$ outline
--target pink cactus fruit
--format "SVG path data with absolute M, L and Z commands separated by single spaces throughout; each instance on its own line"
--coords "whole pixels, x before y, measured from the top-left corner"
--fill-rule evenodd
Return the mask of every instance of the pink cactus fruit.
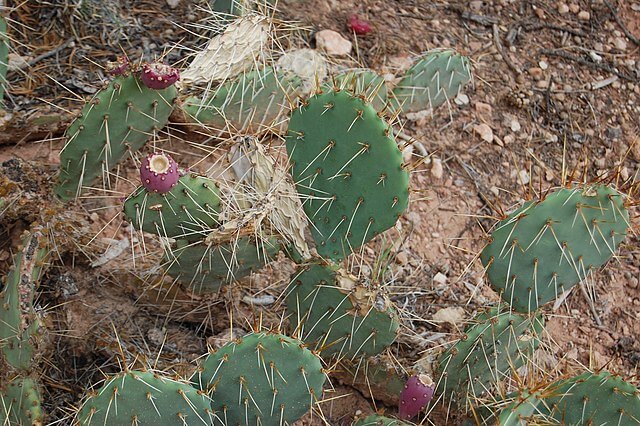
M 130 66 L 130 62 L 127 56 L 118 56 L 116 61 L 108 62 L 106 68 L 107 72 L 111 75 L 116 76 L 122 75 L 128 72 Z
M 433 396 L 435 388 L 434 383 L 430 376 L 423 374 L 413 376 L 408 379 L 400 396 L 399 413 L 399 417 L 404 420 L 410 420 L 420 413 L 427 405 L 431 400 Z
M 180 79 L 180 75 L 179 70 L 168 65 L 160 63 L 148 63 L 143 65 L 140 77 L 141 81 L 146 87 L 157 90 L 165 89 L 173 84 Z
M 359 16 L 355 15 L 351 15 L 348 21 L 348 28 L 352 31 L 357 35 L 363 36 L 367 34 L 372 31 L 372 25 L 367 21 L 358 17 Z
M 178 171 L 178 165 L 169 155 L 162 153 L 153 153 L 146 157 L 142 162 L 140 169 L 140 176 L 142 184 L 146 190 L 150 192 L 163 193 L 169 192 L 178 182 L 180 175 Z

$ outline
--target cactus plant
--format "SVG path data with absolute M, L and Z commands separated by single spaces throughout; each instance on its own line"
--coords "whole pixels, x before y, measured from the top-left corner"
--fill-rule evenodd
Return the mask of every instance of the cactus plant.
M 42 425 L 44 416 L 41 405 L 41 398 L 40 391 L 36 382 L 30 378 L 17 377 L 7 383 L 0 384 L 0 424 L 5 425 L 33 425 L 38 426 Z
M 356 420 L 353 424 L 353 426 L 409 426 L 408 424 L 399 420 L 395 419 L 374 414 L 361 419 Z
M 465 85 L 471 81 L 471 71 L 468 59 L 450 50 L 439 50 L 428 52 L 416 59 L 412 67 L 405 73 L 403 77 L 393 90 L 391 98 L 395 109 L 399 109 L 406 113 L 424 110 L 433 110 L 451 98 L 455 97 Z
M 219 191 L 214 181 L 194 174 L 188 174 L 179 178 L 177 184 L 168 192 L 163 194 L 154 192 L 149 192 L 142 186 L 137 189 L 125 200 L 123 208 L 125 217 L 138 229 L 165 237 L 184 239 L 191 241 L 196 241 L 202 239 L 215 227 L 219 225 L 219 208 L 220 204 Z
M 34 224 L 34 230 L 25 234 L 22 239 L 22 248 L 14 257 L 14 262 L 11 270 L 6 278 L 5 286 L 0 294 L 0 354 L 6 363 L 14 369 L 25 371 L 31 368 L 42 325 L 34 306 L 35 291 L 39 284 L 39 279 L 50 251 L 46 246 L 46 239 L 40 229 Z
M 408 172 L 403 168 L 402 156 L 391 134 L 391 127 L 378 116 L 374 108 L 363 100 L 342 91 L 330 91 L 312 97 L 292 113 L 286 139 L 286 145 L 292 167 L 291 171 L 306 214 L 312 224 L 311 229 L 318 253 L 322 256 L 337 260 L 341 259 L 376 235 L 393 226 L 408 204 Z
M 363 96 L 370 101 L 376 111 L 382 111 L 385 107 L 388 101 L 388 91 L 384 78 L 372 70 L 366 69 L 355 69 L 343 71 L 334 76 L 334 85 L 341 90 L 351 90 L 354 94 Z
M 287 312 L 293 328 L 301 335 L 303 340 L 321 351 L 323 356 L 354 357 L 361 355 L 374 355 L 379 353 L 394 341 L 399 327 L 399 319 L 389 300 L 384 296 L 359 284 L 355 278 L 332 270 L 326 266 L 316 264 L 304 267 L 294 275 L 286 295 Z
M 116 375 L 107 379 L 100 389 L 85 400 L 77 415 L 77 422 L 81 425 L 159 425 L 212 425 L 211 402 L 207 396 L 193 388 L 190 384 L 164 377 L 149 371 L 128 371 Z
M 194 293 L 209 293 L 216 292 L 223 285 L 239 279 L 269 262 L 280 251 L 280 246 L 274 238 L 267 239 L 258 244 L 253 237 L 242 237 L 236 241 L 211 245 L 200 243 L 190 245 L 185 241 L 181 240 L 177 241 L 177 248 L 167 255 L 165 260 L 168 264 L 167 273 Z
M 0 104 L 3 104 L 4 95 L 8 85 L 7 76 L 8 61 L 9 47 L 9 39 L 7 33 L 7 23 L 5 17 L 0 15 Z
M 273 426 L 292 423 L 308 411 L 322 397 L 322 388 L 325 378 L 319 358 L 306 348 L 300 341 L 283 335 L 267 333 L 252 333 L 229 343 L 205 358 L 199 372 L 194 378 L 202 390 L 206 390 L 212 398 L 216 425 L 229 425 L 233 424 Z
M 526 364 L 539 344 L 539 338 L 544 326 L 542 316 L 538 314 L 525 315 L 493 308 L 476 316 L 474 323 L 467 328 L 462 338 L 440 356 L 438 371 L 440 375 L 437 387 L 437 393 L 444 393 L 445 397 L 455 399 L 462 406 L 467 403 L 469 397 L 478 397 L 482 394 L 491 390 L 514 370 Z
M 515 309 L 522 312 L 533 311 L 568 290 L 609 259 L 624 238 L 629 224 L 629 214 L 624 205 L 624 196 L 613 188 L 601 185 L 562 189 L 547 195 L 543 200 L 529 201 L 499 223 L 491 236 L 492 241 L 480 254 L 493 288 L 501 294 L 503 299 Z
M 288 98 L 294 94 L 296 88 L 300 83 L 298 78 L 285 78 L 269 66 L 263 69 L 246 72 L 236 79 L 224 84 L 214 91 L 204 101 L 196 97 L 191 97 L 185 100 L 183 108 L 190 120 L 212 126 L 218 129 L 244 133 L 256 133 L 271 128 L 277 119 L 283 115 L 289 104 Z
M 91 186 L 98 177 L 107 175 L 114 166 L 119 163 L 126 153 L 138 151 L 152 135 L 167 124 L 177 93 L 174 85 L 161 90 L 150 89 L 141 82 L 136 73 L 116 77 L 106 88 L 98 92 L 95 96 L 83 109 L 80 115 L 68 128 L 65 134 L 66 142 L 60 154 L 60 170 L 55 191 L 59 198 L 65 201 L 78 197 L 84 188 Z

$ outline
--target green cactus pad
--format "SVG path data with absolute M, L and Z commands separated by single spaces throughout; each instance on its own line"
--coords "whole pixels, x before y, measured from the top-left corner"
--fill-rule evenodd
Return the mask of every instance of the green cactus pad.
M 544 400 L 544 406 L 550 408 L 549 414 L 544 416 L 567 425 L 603 425 L 607 424 L 618 425 L 640 424 L 640 390 L 631 384 L 618 377 L 612 375 L 608 372 L 604 371 L 598 373 L 585 373 L 569 379 L 559 381 L 553 386 L 545 391 L 546 396 Z
M 396 419 L 385 417 L 378 415 L 371 415 L 367 417 L 353 422 L 353 426 L 409 426 L 409 424 Z
M 527 203 L 498 224 L 491 236 L 492 241 L 480 254 L 493 288 L 515 309 L 522 312 L 534 311 L 540 306 L 554 299 L 583 279 L 594 269 L 598 268 L 610 258 L 625 236 L 629 223 L 629 214 L 624 205 L 624 196 L 608 186 L 593 186 L 585 188 L 562 189 L 552 193 L 541 201 L 532 201 Z
M 134 425 L 139 426 L 212 425 L 211 402 L 205 394 L 197 390 L 187 383 L 177 381 L 149 372 L 132 371 L 122 373 L 108 379 L 102 387 L 85 401 L 77 416 L 77 420 L 80 425 Z
M 7 24 L 6 19 L 2 16 L 0 16 L 0 106 L 3 105 L 3 100 L 6 89 L 8 86 L 8 82 L 6 77 L 7 73 L 8 64 L 9 44 L 9 38 L 7 35 Z
M 473 324 L 466 329 L 464 335 L 459 341 L 440 356 L 438 371 L 439 376 L 437 392 L 444 393 L 445 397 L 455 399 L 462 405 L 467 402 L 467 398 L 474 398 L 492 390 L 496 384 L 509 376 L 511 372 L 526 364 L 539 344 L 539 336 L 544 327 L 542 315 L 524 315 L 494 308 L 478 315 Z
M 234 242 L 215 245 L 198 244 L 190 245 L 183 241 L 178 241 L 177 248 L 166 257 L 167 273 L 191 291 L 198 294 L 217 292 L 222 285 L 238 280 L 263 266 L 274 258 L 280 249 L 280 244 L 273 238 L 262 241 L 258 244 L 253 237 L 243 237 Z
M 127 152 L 139 150 L 154 133 L 165 126 L 173 109 L 173 103 L 177 93 L 174 86 L 161 90 L 148 89 L 133 75 L 118 77 L 96 95 L 83 109 L 80 116 L 70 125 L 65 134 L 67 141 L 60 155 L 60 171 L 55 192 L 62 200 L 69 200 L 77 197 L 85 187 L 90 187 L 98 177 L 107 175 L 110 170 L 121 161 Z
M 582 425 L 623 425 L 640 424 L 640 390 L 631 384 L 608 372 L 604 371 L 597 373 L 587 372 L 571 378 L 558 381 L 538 390 L 533 394 L 525 390 L 513 397 L 514 401 L 498 413 L 497 423 L 503 426 L 512 426 L 530 424 L 558 424 L 575 426 Z
M 334 83 L 339 90 L 348 90 L 357 95 L 363 96 L 370 101 L 376 111 L 382 111 L 386 106 L 388 98 L 388 90 L 383 77 L 371 70 L 367 69 L 356 69 L 343 72 L 334 76 Z
M 311 265 L 304 268 L 294 275 L 286 295 L 287 312 L 292 326 L 302 337 L 305 342 L 321 351 L 323 356 L 354 357 L 362 355 L 377 355 L 394 341 L 399 327 L 399 319 L 389 300 L 385 297 L 358 284 L 354 278 L 340 274 L 323 265 Z
M 212 398 L 216 425 L 246 425 L 277 426 L 285 424 L 291 424 L 307 412 L 322 396 L 322 388 L 325 378 L 320 359 L 305 347 L 300 341 L 283 335 L 262 333 L 253 333 L 229 343 L 205 359 L 201 367 L 201 371 L 192 380 L 199 383 L 202 390 L 207 390 Z
M 311 230 L 318 253 L 322 256 L 336 260 L 343 258 L 378 234 L 393 226 L 408 204 L 408 172 L 403 168 L 402 155 L 391 135 L 391 127 L 379 117 L 373 107 L 362 100 L 343 91 L 331 91 L 310 98 L 307 103 L 294 111 L 290 119 L 286 145 L 292 167 L 292 174 L 306 214 L 312 223 Z
M 189 120 L 213 126 L 218 129 L 228 129 L 234 132 L 253 133 L 270 128 L 278 118 L 282 116 L 289 108 L 288 97 L 293 96 L 297 86 L 301 84 L 297 78 L 286 78 L 273 71 L 270 66 L 261 70 L 247 72 L 236 79 L 226 83 L 218 88 L 204 101 L 196 97 L 190 97 L 184 103 L 183 108 Z
M 29 378 L 16 377 L 7 384 L 0 385 L 0 425 L 42 425 L 44 417 L 41 405 L 41 398 L 40 391 L 37 384 L 33 379 Z
M 143 231 L 157 234 L 164 237 L 185 239 L 191 241 L 199 240 L 203 238 L 219 225 L 219 211 L 220 205 L 219 190 L 214 181 L 194 174 L 188 174 L 180 178 L 176 186 L 165 194 L 150 193 L 143 186 L 136 189 L 127 199 L 124 204 L 124 214 L 134 227 Z
M 455 98 L 463 86 L 470 82 L 472 78 L 469 60 L 453 51 L 449 50 L 428 52 L 417 59 L 412 67 L 406 71 L 405 75 L 393 90 L 392 103 L 404 112 L 414 112 L 424 110 L 435 109 L 449 99 Z
M 5 286 L 0 294 L 0 354 L 6 363 L 15 369 L 25 371 L 31 368 L 38 338 L 41 333 L 43 327 L 34 308 L 35 291 L 38 286 L 41 273 L 49 254 L 44 237 L 40 230 L 25 234 L 22 240 L 22 250 L 15 255 L 13 265 L 6 279 Z

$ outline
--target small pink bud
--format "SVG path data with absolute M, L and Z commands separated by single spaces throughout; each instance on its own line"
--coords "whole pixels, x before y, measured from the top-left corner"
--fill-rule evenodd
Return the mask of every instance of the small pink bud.
M 431 400 L 433 396 L 435 388 L 433 381 L 430 376 L 423 374 L 413 376 L 408 379 L 400 396 L 399 413 L 399 417 L 404 420 L 410 420 L 420 413 L 427 405 Z
M 181 78 L 178 69 L 172 67 L 161 63 L 148 63 L 143 65 L 140 77 L 141 81 L 146 87 L 157 90 L 165 89 L 173 84 Z
M 172 188 L 176 186 L 180 176 L 177 163 L 168 155 L 163 153 L 154 153 L 146 157 L 142 162 L 140 169 L 140 178 L 143 186 L 148 192 L 164 193 L 169 192 Z
M 116 60 L 112 62 L 108 62 L 106 68 L 107 72 L 111 75 L 116 76 L 122 75 L 128 72 L 130 64 L 128 57 L 124 56 L 119 56 Z
M 363 36 L 367 34 L 372 31 L 372 26 L 368 21 L 361 19 L 356 15 L 351 15 L 349 19 L 348 24 L 349 29 L 357 35 Z

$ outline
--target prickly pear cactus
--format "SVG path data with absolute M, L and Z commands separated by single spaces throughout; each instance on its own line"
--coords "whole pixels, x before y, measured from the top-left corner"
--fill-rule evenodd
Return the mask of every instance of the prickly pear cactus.
M 348 70 L 338 74 L 334 77 L 334 83 L 339 90 L 349 90 L 355 94 L 363 96 L 370 101 L 376 111 L 382 111 L 386 106 L 388 99 L 388 90 L 383 77 L 371 70 L 367 69 L 355 69 Z
M 464 85 L 470 82 L 472 78 L 469 60 L 453 51 L 449 50 L 442 50 L 426 53 L 417 59 L 413 66 L 407 71 L 404 76 L 394 89 L 391 97 L 393 105 L 404 112 L 414 112 L 424 110 L 433 110 L 448 100 L 456 97 Z
M 206 358 L 202 364 L 201 370 L 192 380 L 200 385 L 201 389 L 207 391 L 212 399 L 216 425 L 246 425 L 277 426 L 292 423 L 307 412 L 322 396 L 322 388 L 325 378 L 320 359 L 305 347 L 302 342 L 284 335 L 265 333 L 253 333 L 231 342 Z
M 480 254 L 493 288 L 515 309 L 522 312 L 534 311 L 540 306 L 554 299 L 588 276 L 591 271 L 600 267 L 611 257 L 624 238 L 629 224 L 629 214 L 624 205 L 624 196 L 612 188 L 600 185 L 569 189 L 561 189 L 548 195 L 542 200 L 528 202 L 497 225 L 491 236 L 491 242 Z
M 360 419 L 354 422 L 353 426 L 408 426 L 410 425 L 399 420 L 378 415 L 374 414 L 362 419 Z
M 291 171 L 306 214 L 312 223 L 311 229 L 318 253 L 322 256 L 333 259 L 341 259 L 380 233 L 393 226 L 408 204 L 408 172 L 404 169 L 402 155 L 391 134 L 391 127 L 378 116 L 374 108 L 364 101 L 343 91 L 331 91 L 312 97 L 291 115 L 286 141 L 286 147 L 292 167 Z
M 118 76 L 104 89 L 97 93 L 93 99 L 84 107 L 79 117 L 70 125 L 65 134 L 66 143 L 60 154 L 60 171 L 55 192 L 64 201 L 78 197 L 84 188 L 91 186 L 98 177 L 107 175 L 115 165 L 119 163 L 126 153 L 138 151 L 154 133 L 165 126 L 173 109 L 173 103 L 177 95 L 175 85 L 158 91 L 143 85 L 135 75 Z
M 544 327 L 542 316 L 538 314 L 524 315 L 494 308 L 478 315 L 473 324 L 466 329 L 463 337 L 453 346 L 444 352 L 440 357 L 438 371 L 440 377 L 438 381 L 437 394 L 444 393 L 445 397 L 457 400 L 460 406 L 464 406 L 469 397 L 478 397 L 494 388 L 502 379 L 508 377 L 511 371 L 524 366 L 539 344 L 539 336 Z
M 178 241 L 177 248 L 166 256 L 167 273 L 191 291 L 196 294 L 217 292 L 221 286 L 239 279 L 260 268 L 273 259 L 280 250 L 280 245 L 273 237 L 257 243 L 253 237 L 243 237 L 235 241 L 212 245 L 198 243 L 189 245 L 186 241 Z
M 8 85 L 7 76 L 8 59 L 9 47 L 9 39 L 7 35 L 7 24 L 6 19 L 2 16 L 0 16 L 0 105 L 2 105 L 5 92 Z
M 287 312 L 293 329 L 297 331 L 305 342 L 321 351 L 323 356 L 354 357 L 362 355 L 377 355 L 394 341 L 399 327 L 399 319 L 389 300 L 384 296 L 362 286 L 352 277 L 342 274 L 322 265 L 311 265 L 302 269 L 295 274 L 286 294 Z
M 615 425 L 638 424 L 640 420 L 640 390 L 624 380 L 605 371 L 597 373 L 587 372 L 571 378 L 560 380 L 534 392 L 524 390 L 514 398 L 514 401 L 498 413 L 497 422 L 502 426 L 533 424 L 594 425 Z
M 296 88 L 300 83 L 299 79 L 282 77 L 270 67 L 264 69 L 247 72 L 236 79 L 224 84 L 218 88 L 204 101 L 195 97 L 188 98 L 184 103 L 183 108 L 190 120 L 212 126 L 218 129 L 229 130 L 233 132 L 254 133 L 271 128 L 277 119 L 282 116 L 289 106 L 288 98 L 294 94 Z
M 149 192 L 142 186 L 135 190 L 124 203 L 123 209 L 125 217 L 131 222 L 136 229 L 166 237 L 183 239 L 194 241 L 204 238 L 211 230 L 219 225 L 219 212 L 220 204 L 219 191 L 214 181 L 194 174 L 188 174 L 179 178 L 177 185 L 168 192 L 163 194 Z
M 187 425 L 191 426 L 202 425 L 212 425 L 211 401 L 205 394 L 197 390 L 187 383 L 173 380 L 151 372 L 135 371 L 130 371 L 119 374 L 108 379 L 102 387 L 85 401 L 77 415 L 77 422 L 81 425 L 137 425 L 160 426 Z
M 0 424 L 5 425 L 34 425 L 38 426 L 43 424 L 43 413 L 41 405 L 41 398 L 40 391 L 37 384 L 33 379 L 29 378 L 16 377 L 8 383 L 4 384 L 0 384 Z
M 39 284 L 39 279 L 50 252 L 46 246 L 46 239 L 40 229 L 36 226 L 33 231 L 23 236 L 21 249 L 14 257 L 14 263 L 6 279 L 5 285 L 0 295 L 0 355 L 8 365 L 17 370 L 29 370 L 32 363 L 39 337 L 42 331 L 42 325 L 34 306 L 35 291 Z

